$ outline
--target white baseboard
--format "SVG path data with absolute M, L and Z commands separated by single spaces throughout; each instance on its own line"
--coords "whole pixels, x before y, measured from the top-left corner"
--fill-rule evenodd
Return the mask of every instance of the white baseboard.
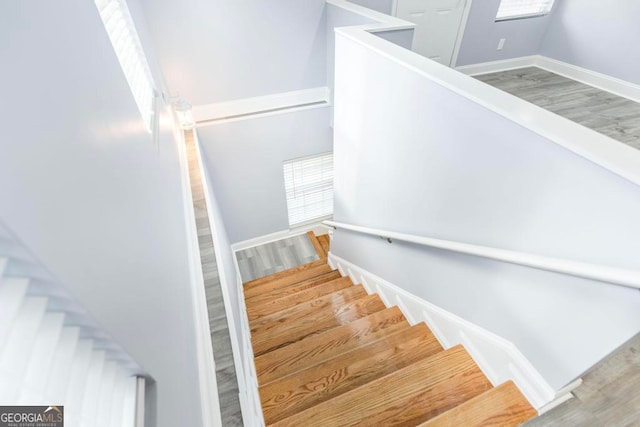
M 547 57 L 538 55 L 535 64 L 538 67 L 583 83 L 634 101 L 640 103 L 640 85 L 635 84 L 600 73 L 583 68 Z
M 472 76 L 485 74 L 504 71 L 534 66 L 536 65 L 536 55 L 528 56 L 503 60 L 481 63 L 456 67 L 455 69 L 467 75 Z
M 198 127 L 268 116 L 315 108 L 330 107 L 330 91 L 327 86 L 296 91 L 279 93 L 275 94 L 204 105 L 194 106 L 192 110 L 194 119 Z
M 629 82 L 613 77 L 541 55 L 528 56 L 503 60 L 457 67 L 455 69 L 467 75 L 473 76 L 534 66 L 614 94 L 640 103 L 640 85 Z
M 356 283 L 361 283 L 370 295 L 376 292 L 388 307 L 397 305 L 411 325 L 424 321 L 445 349 L 461 343 L 494 386 L 512 380 L 535 408 L 541 413 L 571 398 L 571 391 L 580 384 L 580 380 L 556 392 L 517 348 L 513 343 L 426 301 L 329 252 L 328 261 L 332 268 L 337 268 L 343 276 L 348 276 Z
M 254 238 L 234 243 L 231 246 L 232 251 L 235 252 L 273 242 L 306 233 L 309 231 L 313 231 L 317 235 L 327 234 L 331 228 L 322 224 L 321 222 L 317 222 L 293 229 L 285 230 Z

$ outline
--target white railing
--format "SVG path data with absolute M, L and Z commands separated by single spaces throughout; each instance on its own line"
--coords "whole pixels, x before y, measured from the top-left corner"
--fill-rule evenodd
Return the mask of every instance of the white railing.
M 477 245 L 395 232 L 325 220 L 323 223 L 330 226 L 386 239 L 391 243 L 396 240 L 490 259 L 580 277 L 640 289 L 640 271 L 612 267 L 569 260 L 510 250 Z

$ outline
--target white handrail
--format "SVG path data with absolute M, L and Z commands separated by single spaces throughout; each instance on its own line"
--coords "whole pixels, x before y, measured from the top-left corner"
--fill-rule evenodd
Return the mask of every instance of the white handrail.
M 580 262 L 528 253 L 452 241 L 406 234 L 331 221 L 323 221 L 324 224 L 337 228 L 380 237 L 385 239 L 396 240 L 462 253 L 554 272 L 640 289 L 640 271 L 624 269 Z

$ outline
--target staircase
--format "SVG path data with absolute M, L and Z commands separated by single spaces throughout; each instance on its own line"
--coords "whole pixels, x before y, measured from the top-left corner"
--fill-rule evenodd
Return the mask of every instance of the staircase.
M 329 237 L 308 234 L 321 260 L 244 283 L 244 292 L 259 386 L 259 393 L 266 425 L 273 426 L 417 426 L 516 426 L 538 414 L 511 381 L 494 387 L 461 345 L 444 350 L 424 322 L 411 326 L 397 307 L 387 307 L 377 295 L 368 295 L 364 288 L 332 269 L 327 263 Z
M 10 232 L 0 225 L 0 405 L 47 406 L 53 405 L 64 406 L 64 421 L 67 426 L 136 427 L 137 394 L 145 381 L 135 375 L 141 371 L 135 362 L 96 325 L 89 316 L 58 282 L 51 276 Z

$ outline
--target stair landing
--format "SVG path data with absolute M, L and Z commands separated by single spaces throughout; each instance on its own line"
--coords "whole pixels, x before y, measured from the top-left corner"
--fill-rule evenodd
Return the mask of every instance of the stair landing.
M 330 268 L 326 262 L 330 244 L 328 236 L 318 238 L 310 232 L 310 237 L 320 260 L 244 283 L 244 290 L 264 419 L 267 426 L 412 426 L 517 426 L 537 414 L 511 381 L 494 388 L 462 346 L 443 349 L 425 323 L 410 325 L 397 307 L 386 307 L 378 295 L 368 295 L 363 288 Z

